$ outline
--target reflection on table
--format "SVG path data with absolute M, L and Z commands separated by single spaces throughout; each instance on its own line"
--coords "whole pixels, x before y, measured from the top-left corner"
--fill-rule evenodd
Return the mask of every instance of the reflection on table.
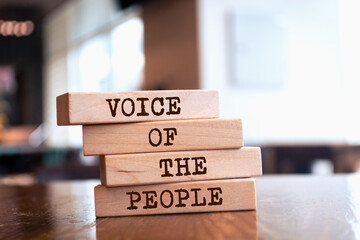
M 259 239 L 354 239 L 360 237 L 360 187 L 360 175 L 353 174 L 327 177 L 297 176 L 268 176 L 256 178 L 258 211 L 245 211 L 187 214 L 141 216 L 131 217 L 95 218 L 93 188 L 99 181 L 74 181 L 45 184 L 38 184 L 27 186 L 0 186 L 0 220 L 0 238 L 34 238 L 38 239 L 63 238 L 110 239 L 114 237 L 124 239 L 132 238 L 161 239 Z

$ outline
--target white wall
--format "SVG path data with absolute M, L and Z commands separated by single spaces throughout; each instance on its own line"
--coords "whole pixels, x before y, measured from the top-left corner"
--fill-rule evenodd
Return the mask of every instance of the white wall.
M 360 134 L 358 125 L 360 115 L 357 110 L 359 101 L 359 86 L 358 81 L 360 72 L 359 63 L 359 28 L 354 25 L 360 22 L 357 13 L 360 9 L 356 1 L 318 0 L 292 1 L 282 0 L 267 1 L 263 0 L 248 1 L 226 0 L 222 1 L 214 0 L 199 0 L 199 17 L 202 88 L 218 89 L 220 93 L 222 117 L 243 117 L 245 144 L 262 144 L 278 142 L 285 143 L 327 143 L 360 142 Z M 283 69 L 283 83 L 275 87 L 249 86 L 235 84 L 229 67 L 233 62 L 232 54 L 234 50 L 229 47 L 229 27 L 229 17 L 232 14 L 256 16 L 270 16 L 277 20 L 279 25 L 283 30 L 283 49 L 286 65 Z M 259 78 L 267 78 L 261 71 L 266 72 L 266 66 L 261 65 L 265 60 L 259 57 Z

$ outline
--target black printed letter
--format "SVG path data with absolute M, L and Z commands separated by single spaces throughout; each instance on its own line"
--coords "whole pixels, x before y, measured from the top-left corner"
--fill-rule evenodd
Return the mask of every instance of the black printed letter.
M 180 114 L 181 110 L 181 108 L 177 106 L 177 103 L 180 103 L 180 98 L 178 97 L 166 97 L 167 100 L 169 100 L 169 111 L 165 113 L 168 115 L 176 114 Z M 174 100 L 174 102 L 171 101 Z
M 130 192 L 128 192 L 125 194 L 130 195 L 130 207 L 126 208 L 129 210 L 136 210 L 137 208 L 134 204 L 135 202 L 139 202 L 141 199 L 141 197 L 139 193 L 134 191 Z M 133 195 L 136 195 L 137 196 L 135 200 L 133 197 Z
M 132 115 L 133 115 L 133 114 L 135 110 L 135 105 L 133 100 L 129 98 L 126 98 L 122 103 L 122 113 L 125 114 L 123 115 L 128 117 Z M 132 108 L 130 112 L 131 113 L 126 113 L 124 107 L 124 105 L 126 101 L 130 101 L 131 105 L 131 109 Z
M 196 175 L 206 174 L 207 172 L 207 168 L 203 166 L 203 163 L 206 163 L 206 161 L 205 157 L 194 157 L 191 159 L 195 161 L 195 171 L 191 174 Z
M 141 112 L 136 114 L 138 115 L 136 116 L 149 116 L 149 112 L 148 114 L 145 109 L 145 104 L 144 102 L 149 100 L 149 98 L 137 98 L 136 100 L 141 102 Z
M 170 143 L 170 138 L 173 142 L 174 140 L 174 134 L 175 136 L 177 135 L 177 131 L 176 128 L 165 128 L 162 130 L 166 131 L 167 138 L 167 142 L 163 145 L 165 146 L 169 146 L 174 144 L 172 143 Z M 170 132 L 171 131 L 173 132 Z
M 162 141 L 162 136 L 160 130 L 156 128 L 153 128 L 149 133 L 148 139 L 149 137 L 149 143 L 154 147 L 156 147 L 160 145 Z M 158 143 L 155 144 L 152 140 L 151 137 L 151 135 L 153 131 L 157 131 L 159 135 L 159 139 Z
M 173 164 L 172 165 L 172 160 L 170 159 L 161 159 L 159 163 L 160 170 L 161 169 L 163 164 L 164 166 L 165 173 L 160 176 L 162 177 L 173 177 L 173 173 L 172 175 L 169 171 L 169 168 L 172 168 Z
M 215 187 L 217 188 L 208 188 L 207 190 L 211 191 L 211 200 L 208 205 L 210 206 L 213 205 L 222 205 L 222 203 L 223 199 L 218 195 L 221 194 L 222 194 L 222 189 L 219 187 Z M 218 191 L 219 192 L 214 192 L 214 191 Z M 219 201 L 216 201 L 217 200 Z
M 185 189 L 178 189 L 180 190 L 176 190 L 174 191 L 178 193 L 179 203 L 174 206 L 177 207 L 186 207 L 186 204 L 182 203 L 182 200 L 185 200 L 189 198 L 189 194 L 187 190 Z M 185 194 L 183 197 L 181 193 L 185 193 Z
M 115 105 L 113 109 L 111 102 L 113 100 L 111 99 L 106 99 L 107 103 L 108 102 L 112 117 L 115 117 L 116 115 L 116 111 L 118 104 L 118 102 L 121 100 L 118 98 L 114 98 L 116 99 L 112 99 L 115 101 Z
M 163 114 L 164 112 L 164 107 L 163 109 L 164 103 L 164 99 L 162 98 L 157 97 L 153 99 L 151 105 L 151 109 L 154 115 L 159 116 Z M 159 101 L 162 108 L 160 108 L 162 109 L 158 112 L 155 111 L 154 103 L 157 101 Z
M 146 195 L 146 203 L 144 207 L 142 208 L 146 209 L 153 208 L 157 208 L 157 203 L 158 205 L 157 201 L 154 200 L 154 197 L 157 197 L 157 195 L 155 191 L 143 191 L 142 193 Z M 152 196 L 148 196 L 151 194 L 152 194 Z

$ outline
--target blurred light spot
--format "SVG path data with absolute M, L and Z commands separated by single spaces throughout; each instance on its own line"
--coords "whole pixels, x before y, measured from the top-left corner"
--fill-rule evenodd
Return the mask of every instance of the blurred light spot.
M 26 26 L 26 31 L 22 34 L 26 36 L 27 36 L 31 34 L 32 33 L 34 29 L 34 25 L 33 22 L 29 21 L 27 21 L 23 24 Z
M 27 24 L 25 23 L 21 23 L 20 27 L 20 31 L 21 35 L 25 35 L 27 32 Z
M 311 171 L 313 174 L 320 175 L 326 175 L 333 174 L 334 170 L 334 168 L 333 164 L 330 160 L 326 159 L 315 159 L 311 166 Z
M 14 36 L 14 35 L 18 37 L 24 36 L 28 36 L 29 35 L 33 32 L 34 28 L 34 23 L 31 21 L 20 22 L 14 21 L 6 21 L 0 20 L 0 35 L 7 36 Z
M 0 31 L 3 36 L 7 36 L 6 30 L 7 22 L 4 22 L 1 26 L 1 27 Z
M 20 29 L 21 23 L 17 22 L 15 23 L 17 24 L 15 24 L 13 32 L 15 36 L 19 37 L 22 36 Z
M 14 24 L 16 22 L 10 21 L 12 22 L 8 22 L 6 26 L 6 34 L 8 35 L 12 35 L 13 34 Z

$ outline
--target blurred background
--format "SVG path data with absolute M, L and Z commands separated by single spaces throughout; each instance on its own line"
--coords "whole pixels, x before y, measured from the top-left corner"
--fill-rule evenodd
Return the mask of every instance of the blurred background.
M 245 146 L 262 146 L 264 174 L 286 174 L 293 173 L 326 174 L 358 172 L 360 165 L 360 27 L 360 2 L 355 0 L 266 0 L 242 1 L 234 0 L 4 0 L 0 0 L 0 184 L 14 183 L 25 184 L 58 180 L 99 178 L 98 157 L 84 157 L 82 153 L 82 134 L 80 126 L 60 127 L 56 125 L 56 96 L 68 92 L 185 89 L 218 89 L 220 94 L 221 117 L 239 117 L 243 118 Z

